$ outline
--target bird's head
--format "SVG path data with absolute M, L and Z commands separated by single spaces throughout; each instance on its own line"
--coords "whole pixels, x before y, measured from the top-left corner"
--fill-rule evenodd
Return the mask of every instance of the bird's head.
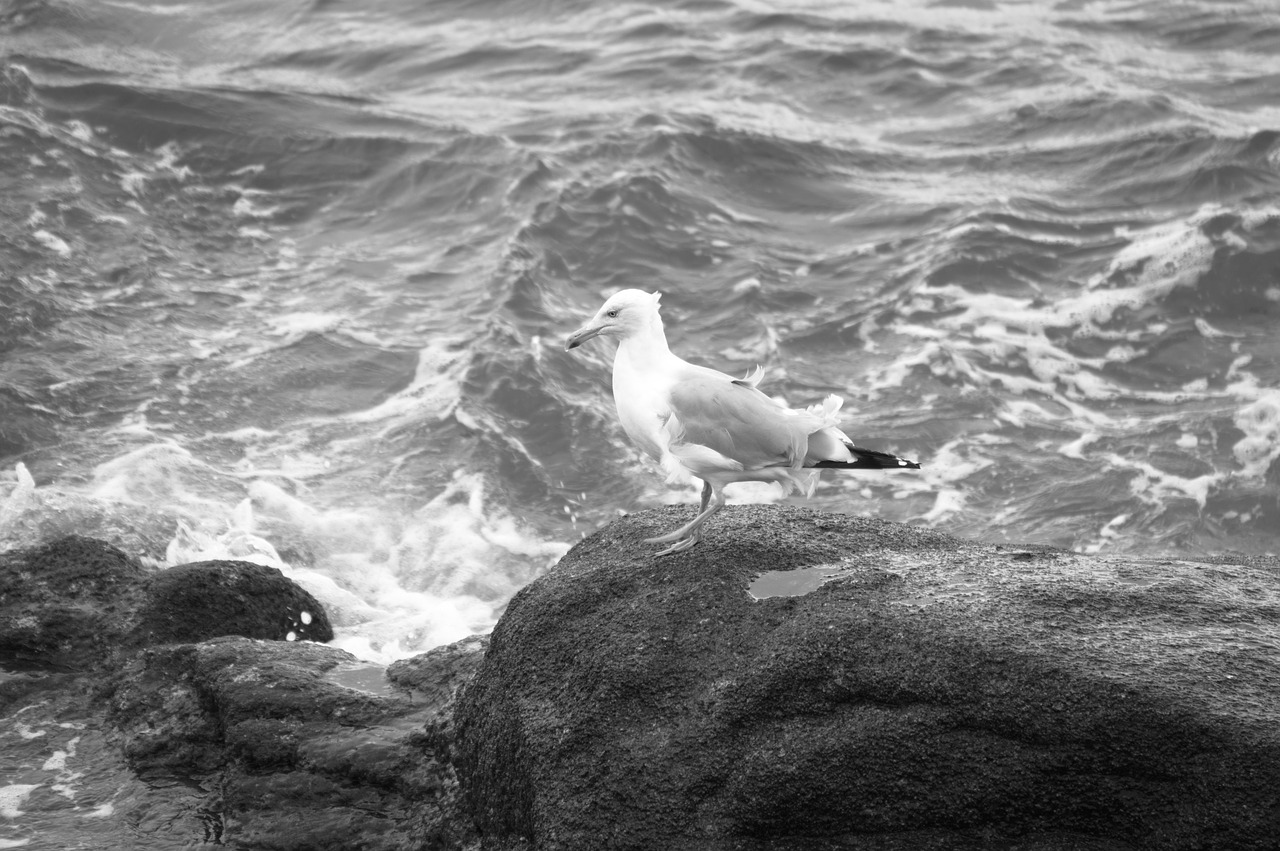
M 661 321 L 658 314 L 660 293 L 648 293 L 635 289 L 625 289 L 611 296 L 601 307 L 591 320 L 569 336 L 566 341 L 566 350 L 574 349 L 591 338 L 598 336 L 612 336 L 621 340 L 639 334 L 649 332 L 656 326 L 661 332 Z

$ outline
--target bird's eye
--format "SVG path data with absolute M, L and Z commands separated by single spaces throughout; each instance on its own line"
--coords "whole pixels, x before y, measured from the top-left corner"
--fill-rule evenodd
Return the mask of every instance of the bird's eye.
M 619 312 L 618 309 L 612 309 L 606 313 L 606 316 L 610 318 L 616 318 Z

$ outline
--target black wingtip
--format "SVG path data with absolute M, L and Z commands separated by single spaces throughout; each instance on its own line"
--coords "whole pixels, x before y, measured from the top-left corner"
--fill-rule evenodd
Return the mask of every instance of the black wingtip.
M 887 453 L 865 449 L 846 444 L 846 446 L 854 457 L 854 461 L 822 461 L 813 465 L 814 468 L 833 469 L 921 469 L 921 464 Z

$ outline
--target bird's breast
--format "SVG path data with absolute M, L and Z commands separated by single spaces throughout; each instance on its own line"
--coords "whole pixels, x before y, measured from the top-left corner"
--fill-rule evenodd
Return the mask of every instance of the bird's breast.
M 627 364 L 615 361 L 613 388 L 615 403 L 621 425 L 631 440 L 652 458 L 661 461 L 665 450 L 662 427 L 671 412 L 670 405 L 664 383 L 651 374 L 641 377 L 638 373 L 627 368 Z

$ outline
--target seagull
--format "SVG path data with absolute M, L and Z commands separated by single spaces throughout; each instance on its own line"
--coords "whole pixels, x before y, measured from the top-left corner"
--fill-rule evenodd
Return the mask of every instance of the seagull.
M 842 399 L 834 394 L 807 409 L 792 409 L 757 389 L 764 370 L 759 367 L 742 379 L 686 361 L 670 351 L 659 312 L 660 293 L 627 288 L 609 297 L 593 318 L 566 339 L 566 352 L 597 336 L 615 337 L 619 343 L 613 366 L 612 388 L 619 419 L 629 438 L 662 467 L 670 482 L 687 481 L 689 475 L 703 480 L 700 511 L 690 523 L 645 543 L 672 545 L 656 554 L 661 556 L 684 551 L 701 541 L 703 525 L 725 505 L 724 488 L 731 483 L 749 481 L 778 483 L 786 494 L 798 489 L 811 497 L 822 469 L 919 469 L 920 464 L 885 453 L 856 447 L 837 425 Z

